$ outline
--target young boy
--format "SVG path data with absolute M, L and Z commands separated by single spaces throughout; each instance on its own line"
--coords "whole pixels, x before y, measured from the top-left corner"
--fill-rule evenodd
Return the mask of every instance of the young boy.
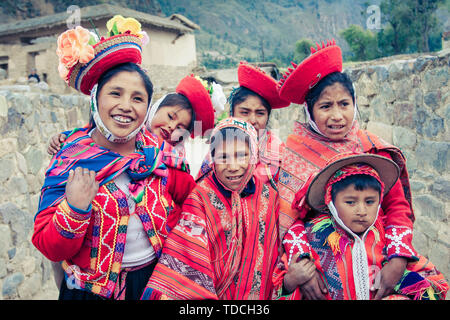
M 304 224 L 304 228 L 308 241 L 309 251 L 289 257 L 289 268 L 284 278 L 284 290 L 289 292 L 299 287 L 289 298 L 352 300 L 365 300 L 383 298 L 377 295 L 382 267 L 386 262 L 386 239 L 380 213 L 380 204 L 383 197 L 395 183 L 399 174 L 398 166 L 392 161 L 381 156 L 365 154 L 354 155 L 344 154 L 334 159 L 310 181 L 305 197 L 306 202 L 312 209 L 325 213 Z M 444 299 L 449 287 L 442 274 L 424 257 L 416 254 L 413 248 L 408 248 L 412 257 L 409 261 L 405 272 L 393 290 L 394 295 L 387 295 L 384 299 Z M 405 247 L 401 240 L 409 231 L 393 230 L 396 237 L 395 246 Z M 319 292 L 314 290 L 310 282 L 315 280 L 314 272 L 319 272 L 322 281 Z M 293 241 L 283 241 L 287 253 L 293 252 Z
M 203 177 L 185 201 L 180 219 L 166 242 L 160 259 L 143 295 L 145 299 L 270 299 L 273 293 L 272 276 L 278 257 L 279 242 L 278 237 L 278 201 L 276 192 L 269 183 L 263 183 L 253 174 L 257 161 L 257 132 L 250 123 L 234 118 L 227 118 L 219 123 L 212 132 L 210 150 L 213 161 L 213 170 Z

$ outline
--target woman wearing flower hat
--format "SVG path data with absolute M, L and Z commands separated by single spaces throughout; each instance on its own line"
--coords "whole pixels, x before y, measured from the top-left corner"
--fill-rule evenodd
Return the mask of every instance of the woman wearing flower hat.
M 140 66 L 142 46 L 140 27 L 134 30 L 131 26 L 139 25 L 135 19 L 127 18 L 125 24 L 119 19 L 112 25 L 110 37 L 95 42 L 88 30 L 78 27 L 65 32 L 58 39 L 59 70 L 64 79 L 72 87 L 91 97 L 91 123 L 70 133 L 63 147 L 52 159 L 47 171 L 34 224 L 33 244 L 51 261 L 61 262 L 65 279 L 61 284 L 60 299 L 139 299 L 157 261 L 166 237 L 173 226 L 171 219 L 173 206 L 182 204 L 195 185 L 184 160 L 174 153 L 171 146 L 149 132 L 144 126 L 149 114 L 149 106 L 153 91 L 152 83 Z
M 270 115 L 272 109 L 284 108 L 290 105 L 290 102 L 280 98 L 277 89 L 277 81 L 260 69 L 246 62 L 242 61 L 239 65 L 238 70 L 238 75 L 239 87 L 233 90 L 229 98 L 230 108 L 230 116 L 240 118 L 252 124 L 258 132 L 259 162 L 255 173 L 263 179 L 270 182 L 276 188 L 277 175 L 281 162 L 281 153 L 284 143 L 271 131 L 267 127 Z M 199 177 L 210 171 L 210 160 L 204 160 Z
M 414 217 L 411 201 L 410 185 L 404 156 L 398 148 L 387 143 L 370 132 L 360 129 L 356 117 L 357 113 L 356 98 L 352 82 L 346 74 L 342 72 L 342 51 L 333 40 L 311 49 L 311 55 L 298 65 L 293 64 L 294 69 L 290 68 L 279 82 L 279 91 L 280 97 L 294 103 L 304 104 L 308 122 L 304 123 L 295 122 L 292 134 L 288 136 L 282 158 L 282 163 L 279 176 L 280 212 L 281 233 L 285 232 L 297 218 L 305 219 L 314 215 L 313 211 L 304 210 L 300 212 L 294 205 L 304 201 L 304 195 L 300 189 L 304 186 L 308 178 L 320 170 L 332 158 L 338 154 L 348 152 L 378 154 L 392 159 L 400 168 L 400 178 L 383 200 L 380 214 L 383 218 L 387 235 L 393 236 L 394 230 L 402 231 L 403 236 L 396 242 L 388 243 L 388 255 L 389 263 L 383 267 L 381 287 L 376 297 L 380 298 L 388 294 L 403 273 L 407 262 L 412 257 L 406 247 L 412 248 L 412 232 Z M 303 242 L 304 226 L 300 222 L 298 226 L 285 235 L 285 241 L 292 243 L 294 249 L 300 256 L 308 255 L 307 241 Z M 321 294 L 316 277 L 311 283 L 318 298 Z

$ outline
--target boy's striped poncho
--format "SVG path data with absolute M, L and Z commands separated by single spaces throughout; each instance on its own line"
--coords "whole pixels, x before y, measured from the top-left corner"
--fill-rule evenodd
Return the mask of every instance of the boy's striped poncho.
M 227 258 L 236 252 L 230 252 L 232 227 L 230 199 L 225 197 L 220 191 L 210 172 L 204 179 L 200 181 L 185 202 L 180 220 L 167 239 L 162 254 L 143 295 L 143 299 L 231 299 L 235 300 L 254 299 L 270 299 L 273 293 L 272 275 L 279 256 L 278 223 L 278 200 L 276 192 L 269 183 L 263 183 L 254 176 L 255 192 L 241 198 L 241 204 L 244 208 L 242 249 L 240 264 L 235 274 L 230 274 L 230 270 L 226 265 Z M 224 281 L 232 278 L 231 282 Z

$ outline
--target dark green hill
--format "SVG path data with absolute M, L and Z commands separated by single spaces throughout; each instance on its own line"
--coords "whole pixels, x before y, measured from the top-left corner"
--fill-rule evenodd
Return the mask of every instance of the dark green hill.
M 198 49 L 205 65 L 210 61 L 210 67 L 214 67 L 214 61 L 222 60 L 222 66 L 228 62 L 234 65 L 235 60 L 243 58 L 250 60 L 272 60 L 285 65 L 292 60 L 296 41 L 302 38 L 307 38 L 315 41 L 334 38 L 347 49 L 346 45 L 338 35 L 339 30 L 346 28 L 351 24 L 364 25 L 367 18 L 365 0 L 354 1 L 344 0 L 324 0 L 304 1 L 282 0 L 240 0 L 222 1 L 192 0 L 159 0 L 163 14 L 168 15 L 174 12 L 182 13 L 202 27 L 197 36 Z M 380 1 L 371 1 L 375 3 Z

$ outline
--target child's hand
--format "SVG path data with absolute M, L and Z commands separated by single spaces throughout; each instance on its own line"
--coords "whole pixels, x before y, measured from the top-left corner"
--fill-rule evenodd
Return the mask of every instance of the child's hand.
M 403 275 L 406 268 L 407 262 L 405 258 L 400 257 L 396 257 L 391 259 L 388 263 L 384 265 L 380 272 L 376 276 L 375 281 L 375 285 L 370 289 L 373 291 L 377 290 L 375 295 L 374 300 L 379 300 L 393 292 L 393 289 Z
M 316 270 L 312 278 L 300 287 L 300 291 L 303 297 L 304 297 L 308 300 L 324 300 L 326 299 L 325 294 L 327 294 L 327 290 L 325 285 L 319 273 L 320 272 Z
M 49 142 L 48 151 L 47 149 L 48 154 L 53 155 L 57 153 L 60 149 L 61 148 L 60 145 L 65 141 L 66 137 L 67 136 L 61 133 L 52 137 Z
M 94 199 L 98 191 L 99 187 L 99 183 L 95 179 L 96 175 L 95 171 L 92 171 L 86 168 L 77 167 L 75 170 L 70 170 L 69 175 L 67 182 L 66 189 L 66 198 L 69 203 L 73 206 L 79 209 L 83 210 L 87 210 L 89 206 Z
M 308 281 L 311 280 L 315 273 L 315 266 L 313 262 L 307 258 L 303 258 L 299 261 L 297 261 L 298 257 L 299 257 L 300 253 L 293 256 L 287 272 L 284 279 L 284 286 L 287 291 L 292 292 L 297 286 L 301 286 Z

